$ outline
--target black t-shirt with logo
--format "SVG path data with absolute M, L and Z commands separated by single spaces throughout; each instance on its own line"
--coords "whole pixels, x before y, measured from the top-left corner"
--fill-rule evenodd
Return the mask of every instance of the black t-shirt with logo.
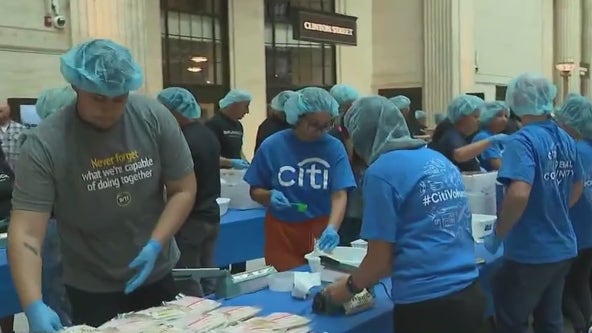
M 256 139 L 255 152 L 256 152 L 263 141 L 270 136 L 280 131 L 291 128 L 291 126 L 285 121 L 275 116 L 270 116 L 262 122 L 258 128 Z
M 238 159 L 242 158 L 241 156 L 243 140 L 243 127 L 240 121 L 235 120 L 221 113 L 217 113 L 205 124 L 209 129 L 213 131 L 220 144 L 221 152 L 220 156 L 229 159 Z
M 199 185 L 198 186 L 194 207 L 190 214 L 190 218 L 202 221 L 211 222 L 219 222 L 219 208 L 216 200 L 220 195 L 221 190 L 219 161 L 220 153 L 220 145 L 214 134 L 206 127 L 198 122 L 187 124 L 181 129 L 188 144 L 194 164 L 194 171 Z

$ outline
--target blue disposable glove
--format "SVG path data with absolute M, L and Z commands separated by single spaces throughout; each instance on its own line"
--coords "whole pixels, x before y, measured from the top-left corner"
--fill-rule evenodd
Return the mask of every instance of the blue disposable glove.
M 328 225 L 325 230 L 324 230 L 318 243 L 319 249 L 324 252 L 330 252 L 339 244 L 340 238 L 336 230 L 332 225 Z
M 507 134 L 499 133 L 488 138 L 489 141 L 493 144 L 499 144 L 503 143 L 509 139 L 509 137 Z
M 247 169 L 249 166 L 250 165 L 248 161 L 241 159 L 231 159 L 231 166 L 233 169 L 237 169 L 241 170 L 243 169 Z
M 150 275 L 154 267 L 156 261 L 162 249 L 161 244 L 155 240 L 150 240 L 144 247 L 133 261 L 129 264 L 129 268 L 137 271 L 135 275 L 127 282 L 125 289 L 125 294 L 130 294 L 142 285 Z
M 277 190 L 272 190 L 271 192 L 270 201 L 270 205 L 274 208 L 280 210 L 285 209 L 291 207 L 291 203 L 289 201 L 282 192 L 281 192 Z
M 497 252 L 502 242 L 502 240 L 497 237 L 495 233 L 495 231 L 484 238 L 484 246 L 487 250 L 489 252 L 492 254 L 498 253 Z
M 28 320 L 29 328 L 29 332 L 34 333 L 51 333 L 60 331 L 62 327 L 59 316 L 50 308 L 40 300 L 37 300 L 26 307 L 25 312 L 26 316 Z

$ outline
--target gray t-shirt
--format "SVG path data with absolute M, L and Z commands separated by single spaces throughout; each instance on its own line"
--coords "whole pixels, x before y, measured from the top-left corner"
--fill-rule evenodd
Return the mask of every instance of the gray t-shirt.
M 54 212 L 57 221 L 63 257 L 65 284 L 89 292 L 108 292 L 123 291 L 126 281 L 136 273 L 128 268 L 129 263 L 136 257 L 147 242 L 165 205 L 163 191 L 165 182 L 180 179 L 193 171 L 193 164 L 187 144 L 177 122 L 167 109 L 155 100 L 145 96 L 130 95 L 123 115 L 116 125 L 107 131 L 96 130 L 79 119 L 73 104 L 47 118 L 34 130 L 29 133 L 24 141 L 17 167 L 13 203 L 13 209 L 40 212 Z M 172 239 L 163 249 L 146 284 L 162 279 L 175 265 L 179 257 L 179 250 Z

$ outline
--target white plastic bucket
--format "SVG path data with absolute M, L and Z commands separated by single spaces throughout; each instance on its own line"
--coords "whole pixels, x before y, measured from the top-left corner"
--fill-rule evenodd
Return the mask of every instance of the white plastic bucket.
M 473 238 L 476 243 L 483 243 L 483 238 L 487 236 L 492 233 L 497 219 L 496 215 L 472 214 L 472 222 L 471 220 L 472 234 Z

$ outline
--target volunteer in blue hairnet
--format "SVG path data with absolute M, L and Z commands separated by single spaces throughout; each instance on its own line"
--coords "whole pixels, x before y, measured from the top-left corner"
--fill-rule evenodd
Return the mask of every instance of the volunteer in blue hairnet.
M 416 122 L 416 124 L 415 133 L 410 133 L 415 136 L 424 135 L 426 134 L 425 130 L 427 129 L 427 115 L 425 111 L 421 110 L 416 110 L 414 114 Z
M 584 168 L 584 189 L 582 195 L 576 204 L 570 209 L 569 216 L 576 234 L 578 250 L 578 256 L 572 264 L 570 271 L 566 279 L 563 297 L 563 309 L 576 332 L 587 332 L 590 328 L 590 319 L 592 315 L 592 297 L 590 287 L 590 280 L 592 272 L 592 223 L 589 222 L 592 215 L 592 168 L 589 167 L 592 163 L 592 103 L 586 98 L 579 96 L 574 96 L 565 102 L 561 109 L 556 113 L 555 118 L 560 125 L 577 141 L 577 150 Z
M 472 142 L 476 143 L 482 140 L 485 140 L 499 133 L 502 133 L 506 127 L 509 111 L 504 102 L 499 101 L 487 102 L 480 116 L 480 124 L 481 128 L 479 132 L 473 137 Z M 481 168 L 487 171 L 492 171 L 497 170 L 501 167 L 501 162 L 503 147 L 502 143 L 492 143 L 489 147 L 480 154 L 478 158 Z
M 355 151 L 369 166 L 365 174 L 363 184 L 364 207 L 362 237 L 368 240 L 368 252 L 358 269 L 347 278 L 334 283 L 325 290 L 326 294 L 338 303 L 346 302 L 363 289 L 370 287 L 387 275 L 391 275 L 392 285 L 392 300 L 395 304 L 393 313 L 395 332 L 418 333 L 434 332 L 445 333 L 474 333 L 479 331 L 483 323 L 486 303 L 478 281 L 479 273 L 475 263 L 474 244 L 471 234 L 471 214 L 460 173 L 456 167 L 440 154 L 426 147 L 424 141 L 411 138 L 402 115 L 396 107 L 383 96 L 363 97 L 355 102 L 345 118 L 345 123 L 353 139 Z
M 248 168 L 249 164 L 245 158 L 242 150 L 244 133 L 243 127 L 240 121 L 245 115 L 249 113 L 249 106 L 252 99 L 251 94 L 245 91 L 237 89 L 233 89 L 226 94 L 224 98 L 219 101 L 220 112 L 217 113 L 206 122 L 206 126 L 212 130 L 218 139 L 221 147 L 221 151 L 220 166 L 225 168 L 244 169 Z
M 565 277 L 577 252 L 576 238 L 567 210 L 579 200 L 583 186 L 583 172 L 575 141 L 549 117 L 556 94 L 556 87 L 545 78 L 534 74 L 523 74 L 510 81 L 506 95 L 506 103 L 523 120 L 524 126 L 506 142 L 501 168 L 498 172 L 498 181 L 505 185 L 507 189 L 494 231 L 484 239 L 485 248 L 494 253 L 503 240 L 504 246 L 504 261 L 493 281 L 494 302 L 499 333 L 523 333 L 530 317 L 533 313 L 536 330 L 542 332 L 563 332 L 562 297 Z
M 73 47 L 61 57 L 61 73 L 77 94 L 77 101 L 57 111 L 26 136 L 17 166 L 9 239 L 9 260 L 16 288 L 32 332 L 57 332 L 61 327 L 58 315 L 43 302 L 40 282 L 41 270 L 41 248 L 50 215 L 54 212 L 61 244 L 64 281 L 72 310 L 73 323 L 98 326 L 119 314 L 159 305 L 175 297 L 176 289 L 171 272 L 180 255 L 173 237 L 184 222 L 194 203 L 196 184 L 190 152 L 174 117 L 155 99 L 131 93 L 142 85 L 142 71 L 127 48 L 109 40 L 94 39 Z M 163 183 L 166 187 L 167 201 L 163 202 Z
M 327 133 L 338 114 L 338 103 L 328 92 L 320 88 L 310 87 L 301 90 L 289 98 L 284 107 L 288 123 L 295 127 L 276 133 L 263 142 L 244 178 L 251 187 L 251 198 L 267 207 L 267 213 L 265 219 L 265 262 L 281 271 L 292 269 L 305 263 L 304 256 L 312 251 L 316 238 L 321 251 L 330 251 L 339 244 L 338 231 L 343 220 L 347 202 L 347 192 L 356 186 L 344 147 L 339 141 Z M 306 204 L 305 208 L 298 204 Z
M 435 114 L 434 115 L 434 121 L 436 125 L 438 125 L 443 121 L 446 119 L 446 115 L 442 113 L 437 113 Z
M 263 141 L 270 136 L 280 131 L 290 128 L 290 126 L 287 122 L 284 110 L 284 105 L 288 98 L 296 92 L 290 90 L 286 90 L 281 92 L 272 99 L 270 105 L 268 106 L 269 110 L 267 118 L 260 124 L 257 130 L 255 148 L 255 152 L 257 151 Z
M 356 181 L 357 187 L 349 192 L 346 210 L 345 217 L 339 230 L 340 242 L 339 246 L 350 246 L 351 242 L 359 239 L 362 221 L 362 207 L 363 207 L 361 190 L 359 187 L 365 165 L 353 152 L 353 143 L 343 123 L 343 118 L 345 114 L 350 108 L 353 103 L 359 98 L 359 94 L 355 88 L 345 84 L 337 84 L 330 89 L 330 93 L 339 104 L 340 115 L 338 120 L 329 133 L 341 141 L 345 147 Z
M 389 99 L 400 111 L 403 115 L 405 119 L 408 128 L 412 136 L 419 132 L 419 127 L 416 119 L 414 114 L 412 114 L 411 109 L 411 101 L 407 96 L 399 95 Z M 418 134 L 423 135 L 424 133 Z
M 448 107 L 447 119 L 441 122 L 435 129 L 430 146 L 433 149 L 441 153 L 445 156 L 463 172 L 471 172 L 480 171 L 480 166 L 477 157 L 493 144 L 497 144 L 503 142 L 508 136 L 500 133 L 470 144 L 469 137 L 479 129 L 479 121 L 480 115 L 484 108 L 485 102 L 480 98 L 475 96 L 463 94 L 452 100 Z
M 186 221 L 175 236 L 180 252 L 180 256 L 176 268 L 214 268 L 214 249 L 219 230 L 220 220 L 219 208 L 216 200 L 220 197 L 221 190 L 219 161 L 220 153 L 220 145 L 215 135 L 199 121 L 201 114 L 201 109 L 192 93 L 184 88 L 170 87 L 163 90 L 158 94 L 157 99 L 166 106 L 177 120 L 187 143 L 193 160 L 195 177 L 200 181 L 193 207 Z M 213 293 L 214 287 L 210 279 L 193 280 L 189 279 L 177 281 L 178 288 L 182 294 L 199 297 Z

